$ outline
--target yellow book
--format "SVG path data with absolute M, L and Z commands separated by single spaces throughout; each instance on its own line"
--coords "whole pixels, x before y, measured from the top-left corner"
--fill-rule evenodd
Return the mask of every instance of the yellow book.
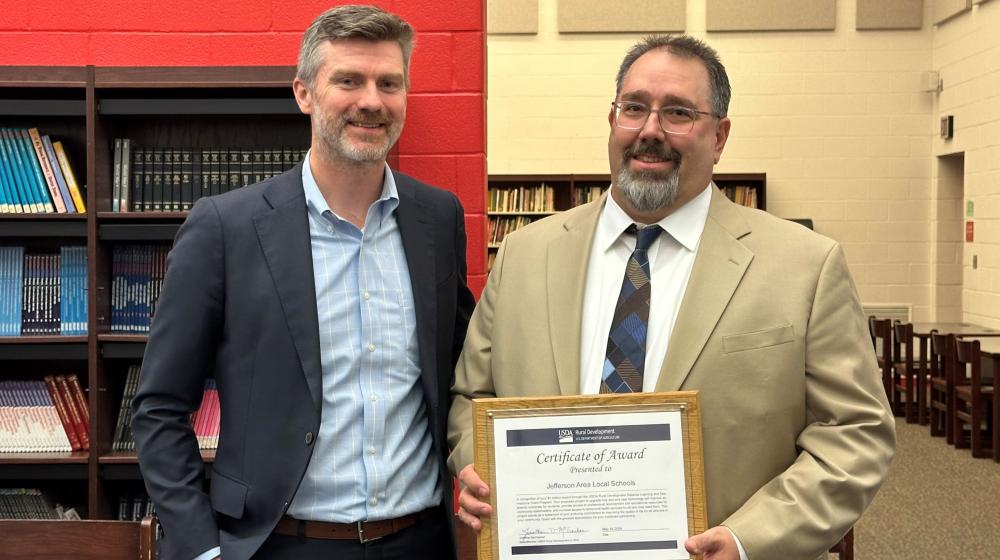
M 58 161 L 60 167 L 66 180 L 67 186 L 73 199 L 73 202 L 79 213 L 85 213 L 86 209 L 83 199 L 72 169 L 70 165 L 61 141 L 53 142 L 53 148 L 56 154 Z

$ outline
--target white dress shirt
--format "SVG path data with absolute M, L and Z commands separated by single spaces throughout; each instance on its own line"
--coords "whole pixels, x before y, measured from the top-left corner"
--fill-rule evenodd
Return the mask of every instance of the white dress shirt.
M 647 250 L 650 270 L 651 295 L 646 344 L 646 355 L 643 379 L 643 392 L 654 392 L 672 332 L 693 267 L 708 214 L 714 184 L 710 184 L 699 195 L 658 222 L 663 231 Z M 628 260 L 635 246 L 636 237 L 624 233 L 634 222 L 609 194 L 599 217 L 588 263 L 583 303 L 581 334 L 580 394 L 597 394 L 600 389 L 610 327 Z M 742 560 L 749 560 L 738 537 L 731 530 Z

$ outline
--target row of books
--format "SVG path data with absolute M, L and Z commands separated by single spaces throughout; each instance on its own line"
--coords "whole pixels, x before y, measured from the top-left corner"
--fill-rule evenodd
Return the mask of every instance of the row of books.
M 306 148 L 241 149 L 237 148 L 170 148 L 138 147 L 131 138 L 118 138 L 114 140 L 113 157 L 112 212 L 174 212 L 190 210 L 195 201 L 202 197 L 220 194 L 244 186 L 259 182 L 293 168 L 305 156 Z
M 151 320 L 155 312 L 166 269 L 166 259 L 170 246 L 162 244 L 124 244 L 113 247 L 112 267 L 111 333 L 149 333 Z
M 49 136 L 40 134 L 39 129 L 0 128 L 0 213 L 84 213 L 86 210 L 82 193 L 61 141 L 53 142 Z
M 220 404 L 217 387 L 214 379 L 206 380 L 201 403 L 197 411 L 192 414 L 191 423 L 198 441 L 199 448 L 203 450 L 213 450 L 217 448 L 220 423 Z M 135 450 L 135 443 L 131 428 L 132 410 L 132 402 L 136 393 L 141 366 L 135 364 L 130 366 L 127 375 L 119 411 L 115 434 L 112 445 L 112 450 L 116 452 L 126 452 Z
M 43 380 L 10 380 L 0 381 L 0 452 L 9 453 L 32 452 L 69 452 L 89 449 L 89 411 L 85 396 L 75 374 L 45 376 Z
M 82 335 L 87 333 L 87 255 L 85 246 L 63 246 L 58 253 L 26 253 L 24 247 L 16 246 L 0 247 L 0 336 L 43 335 Z
M 508 234 L 529 224 L 539 218 L 527 216 L 503 216 L 499 217 L 489 217 L 490 230 L 488 243 L 492 247 L 498 246 Z
M 148 516 L 153 516 L 157 513 L 155 507 L 147 493 L 138 493 L 136 494 L 124 494 L 119 497 L 117 520 L 124 521 L 139 521 Z
M 608 188 L 608 184 L 601 186 L 589 186 L 573 187 L 571 194 L 571 207 L 574 207 L 594 201 L 598 200 L 602 196 L 604 191 Z
M 67 508 L 57 503 L 52 503 L 38 488 L 0 488 L 0 519 L 39 519 L 78 520 L 82 518 L 74 508 Z
M 491 187 L 488 190 L 488 212 L 555 212 L 554 193 L 553 187 L 543 183 L 537 186 Z
M 731 200 L 736 203 L 751 208 L 759 208 L 758 204 L 757 189 L 749 186 L 729 186 L 725 187 L 721 187 L 722 192 Z

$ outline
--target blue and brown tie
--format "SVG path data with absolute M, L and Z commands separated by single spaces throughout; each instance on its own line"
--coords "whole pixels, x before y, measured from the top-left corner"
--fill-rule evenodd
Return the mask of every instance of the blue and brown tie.
M 618 301 L 613 315 L 602 376 L 600 393 L 626 393 L 642 391 L 646 349 L 647 328 L 651 297 L 650 274 L 647 250 L 663 230 L 656 224 L 639 228 L 633 224 L 627 231 L 637 235 L 636 246 L 628 261 Z

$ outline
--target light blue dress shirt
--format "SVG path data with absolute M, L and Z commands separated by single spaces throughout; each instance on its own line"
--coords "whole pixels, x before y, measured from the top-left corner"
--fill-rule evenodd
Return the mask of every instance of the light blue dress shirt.
M 302 174 L 308 210 L 317 305 L 323 381 L 322 421 L 310 463 L 287 514 L 298 519 L 344 522 L 395 518 L 440 504 L 442 495 L 421 386 L 414 302 L 408 266 L 394 212 L 400 203 L 392 173 L 386 165 L 381 196 L 368 210 L 363 230 L 332 213 L 312 176 L 307 153 Z
M 349 523 L 396 518 L 441 504 L 442 493 L 421 386 L 414 303 L 410 277 L 395 213 L 400 201 L 391 171 L 386 165 L 381 196 L 368 209 L 363 230 L 332 213 L 312 176 L 308 153 L 304 159 L 302 174 L 308 213 L 319 326 L 323 394 L 321 423 L 312 458 L 287 514 L 298 519 Z M 220 554 L 217 547 L 194 559 L 207 560 Z

